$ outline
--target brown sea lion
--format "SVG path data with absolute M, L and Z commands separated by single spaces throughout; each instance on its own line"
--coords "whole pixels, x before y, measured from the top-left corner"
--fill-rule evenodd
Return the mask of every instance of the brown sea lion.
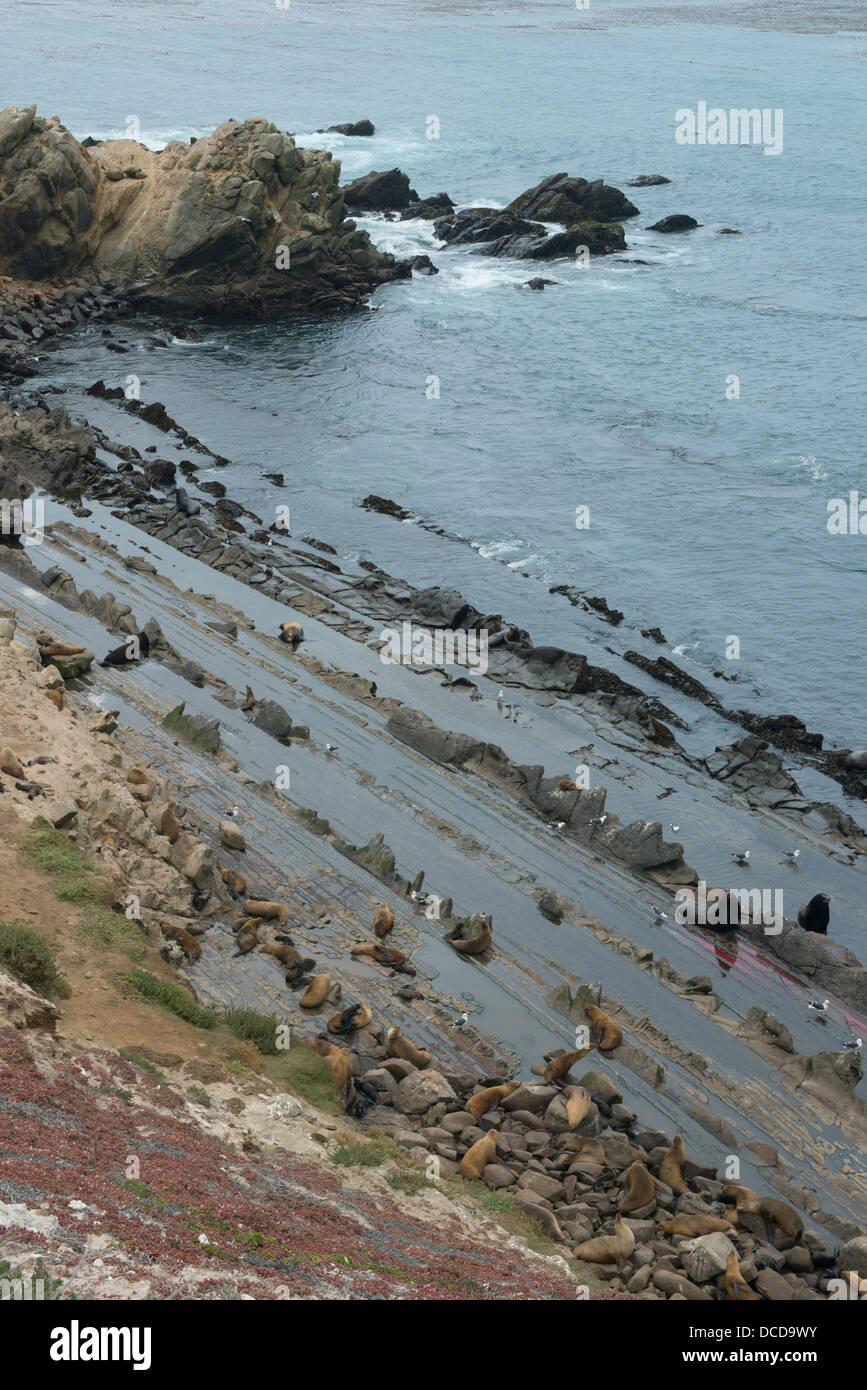
M 659 1171 L 659 1180 L 668 1186 L 677 1195 L 681 1195 L 689 1189 L 683 1178 L 682 1170 L 685 1157 L 684 1145 L 681 1134 L 677 1132 L 671 1145 L 661 1161 Z
M 247 712 L 252 711 L 257 703 L 256 698 L 252 691 L 251 687 L 247 684 L 245 694 L 245 699 L 242 705 L 242 711 Z
M 187 929 L 176 926 L 168 926 L 164 923 L 160 923 L 163 934 L 169 939 L 176 941 L 183 951 L 187 960 L 191 962 L 200 959 L 203 951 L 199 942 Z
M 696 1237 L 717 1232 L 726 1232 L 734 1229 L 733 1224 L 729 1221 L 723 1218 L 707 1215 L 681 1215 L 673 1218 L 660 1221 L 659 1226 L 663 1234 L 678 1234 L 690 1237 Z
M 278 918 L 282 924 L 288 920 L 288 909 L 282 904 L 271 901 L 249 899 L 244 902 L 244 908 L 248 916 L 260 918 Z
M 423 1069 L 429 1066 L 431 1061 L 431 1055 L 423 1049 L 419 1048 L 403 1035 L 399 1027 L 391 1027 L 387 1034 L 387 1046 L 389 1055 L 409 1061 L 418 1069 Z
M 327 1059 L 337 1091 L 342 1093 L 354 1074 L 358 1073 L 359 1066 L 357 1057 L 346 1048 L 339 1047 L 325 1040 L 306 1038 L 306 1044 L 315 1052 Z
M 46 634 L 39 634 L 36 639 L 39 654 L 43 664 L 49 664 L 54 657 L 63 657 L 81 654 L 87 649 L 81 646 L 64 645 Z
M 621 1265 L 631 1256 L 635 1245 L 634 1234 L 624 1221 L 619 1213 L 615 1222 L 615 1234 L 598 1236 L 573 1247 L 573 1254 L 576 1259 L 597 1263 Z
M 175 803 L 171 802 L 162 813 L 161 822 L 161 834 L 167 838 L 172 845 L 176 842 L 180 833 L 180 827 L 175 814 Z
M 355 957 L 364 956 L 369 956 L 380 964 L 397 968 L 404 966 L 408 958 L 404 953 L 394 948 L 387 947 L 377 943 L 367 943 L 351 948 L 350 954 Z
M 0 770 L 14 778 L 21 779 L 25 778 L 25 773 L 20 761 L 15 753 L 9 747 L 3 747 L 0 751 Z
M 621 1045 L 623 1041 L 623 1035 L 618 1025 L 600 1008 L 591 1005 L 585 1007 L 585 1012 L 591 1022 L 591 1035 L 599 1051 L 610 1051 Z
M 737 1204 L 737 1215 L 744 1213 L 758 1214 L 765 1223 L 770 1241 L 775 1244 L 778 1232 L 797 1243 L 804 1231 L 804 1222 L 798 1213 L 787 1203 L 775 1198 L 761 1198 L 756 1201 L 742 1200 Z
M 306 991 L 299 1001 L 301 1007 L 307 1009 L 319 1008 L 325 1001 L 332 984 L 331 974 L 324 973 L 314 976 Z
M 560 779 L 558 786 L 561 791 L 579 790 L 577 785 L 572 779 L 565 777 Z
M 247 882 L 243 875 L 237 870 L 228 868 L 218 863 L 217 868 L 222 880 L 226 885 L 234 896 L 241 897 L 247 892 Z
M 655 1184 L 652 1176 L 643 1163 L 636 1159 L 624 1173 L 626 1183 L 625 1190 L 620 1194 L 619 1207 L 622 1214 L 627 1214 L 648 1206 L 655 1198 Z
M 302 626 L 296 622 L 283 622 L 280 626 L 280 640 L 294 646 L 301 642 L 304 638 L 304 632 Z
M 377 910 L 374 916 L 373 925 L 376 936 L 381 939 L 385 937 L 392 929 L 394 925 L 394 915 L 391 909 L 386 905 L 381 905 Z
M 490 1130 L 483 1138 L 472 1145 L 460 1162 L 460 1173 L 466 1180 L 477 1180 L 481 1178 L 485 1167 L 496 1161 L 498 1131 Z
M 473 956 L 481 954 L 489 950 L 492 943 L 492 926 L 489 920 L 484 920 L 476 934 L 468 939 L 464 939 L 458 935 L 451 935 L 446 937 L 447 942 L 460 954 Z M 455 929 L 459 932 L 460 928 Z
M 507 1096 L 520 1087 L 520 1082 L 509 1082 L 501 1085 L 486 1088 L 472 1096 L 466 1101 L 464 1108 L 477 1122 L 490 1110 L 494 1108 Z
M 728 1184 L 724 1186 L 722 1194 L 726 1199 L 735 1201 L 736 1206 L 745 1201 L 759 1201 L 758 1196 L 752 1189 L 740 1184 Z
M 45 691 L 46 696 L 58 710 L 62 711 L 64 707 L 64 690 L 61 688 Z
M 148 780 L 143 771 L 137 765 L 132 765 L 129 770 L 127 776 L 127 781 L 134 785 L 139 785 L 148 786 Z
M 561 1146 L 564 1151 L 575 1155 L 575 1162 L 588 1163 L 604 1166 L 607 1164 L 607 1157 L 603 1147 L 598 1139 L 592 1139 L 572 1134 L 568 1134 L 561 1142 Z
M 581 1086 L 568 1086 L 563 1088 L 562 1093 L 565 1103 L 567 1117 L 570 1129 L 575 1129 L 587 1116 L 592 1108 L 594 1103 L 589 1091 Z
M 284 944 L 269 944 L 261 946 L 260 954 L 268 955 L 280 961 L 286 968 L 291 968 L 302 961 L 301 955 L 293 946 Z
M 237 951 L 236 956 L 247 954 L 258 946 L 257 923 L 254 919 L 243 924 L 236 938 Z
M 724 1275 L 724 1286 L 728 1299 L 734 1301 L 758 1301 L 760 1296 L 751 1289 L 740 1273 L 737 1251 L 732 1250 L 729 1255 Z
M 544 1076 L 545 1082 L 550 1083 L 559 1081 L 567 1075 L 573 1065 L 593 1049 L 589 1047 L 565 1053 L 551 1059 L 545 1067 Z
M 372 1012 L 367 1004 L 360 1002 L 348 1006 L 340 1013 L 329 1018 L 326 1025 L 328 1031 L 337 1034 L 353 1031 L 366 1027 L 372 1021 Z

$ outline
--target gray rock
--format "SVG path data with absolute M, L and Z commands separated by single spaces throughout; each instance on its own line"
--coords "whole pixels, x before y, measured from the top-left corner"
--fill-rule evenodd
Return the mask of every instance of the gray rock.
M 395 1109 L 404 1114 L 422 1114 L 439 1102 L 456 1099 L 454 1091 L 441 1073 L 429 1068 L 423 1071 L 413 1071 L 400 1082 L 393 1093 L 393 1101 Z

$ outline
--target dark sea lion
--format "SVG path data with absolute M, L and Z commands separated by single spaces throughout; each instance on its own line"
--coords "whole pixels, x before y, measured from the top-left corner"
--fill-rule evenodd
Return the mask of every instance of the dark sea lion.
M 142 632 L 129 638 L 121 645 L 110 651 L 100 664 L 102 667 L 119 666 L 135 664 L 148 658 L 150 650 L 150 643 L 146 634 Z
M 798 923 L 805 931 L 826 935 L 828 928 L 830 915 L 829 906 L 829 895 L 820 893 L 814 896 L 807 905 L 800 907 L 798 911 Z
M 327 1021 L 326 1026 L 329 1032 L 336 1034 L 357 1030 L 368 1025 L 372 1018 L 372 1012 L 366 1004 L 360 1002 L 348 1006 L 339 1014 L 334 1015 Z

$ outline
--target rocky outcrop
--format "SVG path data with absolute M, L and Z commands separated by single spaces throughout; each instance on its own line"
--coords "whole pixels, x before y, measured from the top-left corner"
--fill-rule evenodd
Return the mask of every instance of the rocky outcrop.
M 367 235 L 346 221 L 338 165 L 328 152 L 298 149 L 293 139 L 262 118 L 227 122 L 191 145 L 173 140 L 158 154 L 131 140 L 107 141 L 84 149 L 56 118 L 38 118 L 34 107 L 0 111 L 0 274 L 28 280 L 52 276 L 72 277 L 86 267 L 112 274 L 145 307 L 259 318 L 354 308 L 373 287 L 408 273 L 407 269 L 374 249 Z
M 645 187 L 669 184 L 672 181 L 666 177 L 658 174 L 652 175 L 641 175 L 627 184 L 630 187 Z
M 687 231 L 698 227 L 699 225 L 695 219 L 688 215 L 674 214 L 666 217 L 646 229 L 666 233 L 674 233 Z
M 387 171 L 373 171 L 354 180 L 341 190 L 343 200 L 348 208 L 360 211 L 389 211 L 405 209 L 419 201 L 417 193 L 410 187 L 409 176 L 395 168 Z
M 560 173 L 545 178 L 539 184 L 515 198 L 507 207 L 506 211 L 525 218 L 533 218 L 547 222 L 557 222 L 567 226 L 580 221 L 613 222 L 638 215 L 639 209 L 618 189 L 605 184 L 603 180 L 590 181 Z
M 482 254 L 500 257 L 549 260 L 576 255 L 583 246 L 591 256 L 608 255 L 626 248 L 622 226 L 600 220 L 573 219 L 564 232 L 551 235 L 541 223 L 531 221 L 509 209 L 472 208 L 437 219 L 434 229 L 440 238 L 450 244 L 476 246 Z

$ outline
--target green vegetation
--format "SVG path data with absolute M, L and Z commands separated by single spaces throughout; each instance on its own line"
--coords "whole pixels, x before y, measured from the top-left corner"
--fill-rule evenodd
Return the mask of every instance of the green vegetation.
M 330 1113 L 342 1113 L 328 1061 L 292 1036 L 289 1049 L 282 1049 L 278 1056 L 266 1061 L 265 1074 L 277 1084 L 284 1086 L 317 1108 Z
M 82 906 L 87 905 L 102 906 L 106 887 L 99 882 L 100 870 L 88 862 L 63 834 L 41 817 L 37 817 L 31 825 L 23 846 L 24 854 L 34 868 L 54 880 L 53 891 L 60 900 Z
M 333 1152 L 330 1156 L 334 1162 L 347 1167 L 354 1166 L 373 1167 L 381 1165 L 385 1160 L 386 1156 L 380 1144 L 375 1142 L 369 1143 L 357 1142 L 341 1139 Z
M 123 982 L 135 991 L 142 999 L 159 1005 L 194 1026 L 209 1030 L 216 1026 L 217 1016 L 214 1012 L 201 1008 L 185 989 L 175 983 L 161 979 L 147 971 L 137 968 L 125 973 L 122 977 Z
M 277 1030 L 281 1023 L 277 1016 L 264 1014 L 248 1008 L 237 1008 L 226 1011 L 224 1021 L 234 1036 L 240 1040 L 254 1043 L 260 1054 L 273 1055 L 278 1052 L 277 1041 Z
M 118 1048 L 119 1055 L 130 1064 L 153 1075 L 161 1081 L 166 1081 L 165 1075 L 152 1063 L 148 1060 L 138 1055 L 133 1049 L 126 1047 Z
M 120 950 L 134 962 L 140 962 L 147 955 L 147 944 L 142 932 L 136 922 L 128 919 L 123 913 L 113 911 L 102 904 L 90 904 L 85 908 L 82 920 L 75 927 L 76 934 L 88 941 Z
M 413 1197 L 426 1188 L 436 1189 L 439 1184 L 428 1179 L 421 1171 L 406 1168 L 387 1175 L 387 1181 L 391 1187 Z
M 19 923 L 0 921 L 0 965 L 41 995 L 52 994 L 65 999 L 71 994 L 68 983 L 57 968 L 54 948 L 46 938 L 31 928 Z

